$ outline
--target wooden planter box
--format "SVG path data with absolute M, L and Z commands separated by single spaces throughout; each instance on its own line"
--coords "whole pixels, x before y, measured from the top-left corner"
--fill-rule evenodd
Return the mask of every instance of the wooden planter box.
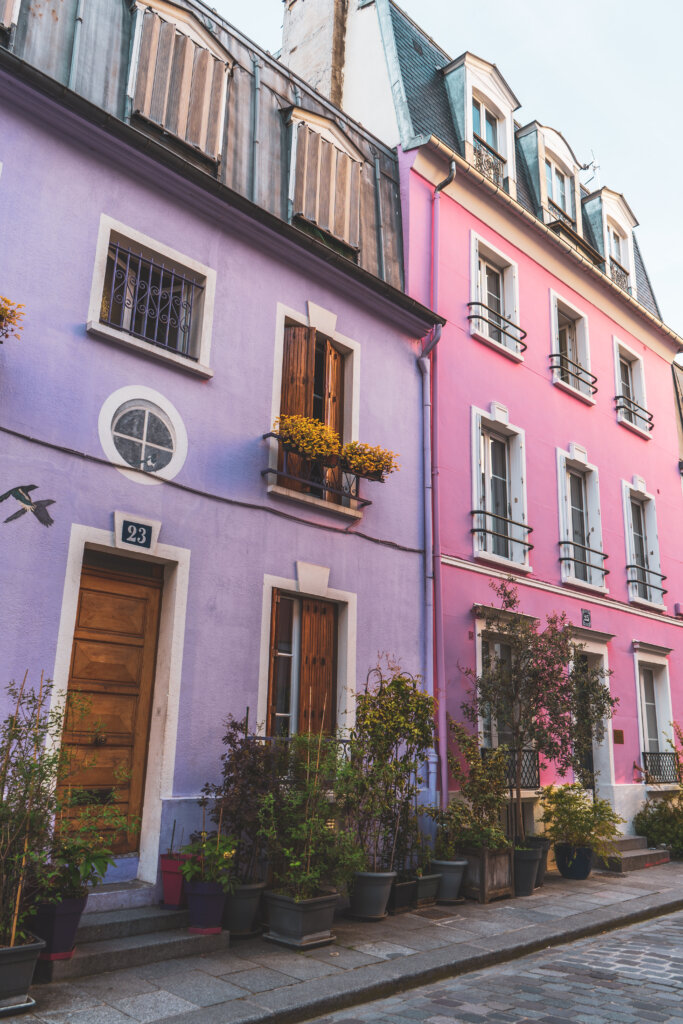
M 461 891 L 464 896 L 484 904 L 496 899 L 514 895 L 514 851 L 510 849 L 494 851 L 487 848 L 463 850 L 459 854 L 468 862 Z

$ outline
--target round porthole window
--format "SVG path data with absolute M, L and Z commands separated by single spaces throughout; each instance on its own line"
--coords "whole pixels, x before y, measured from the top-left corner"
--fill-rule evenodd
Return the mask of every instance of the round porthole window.
M 126 387 L 116 392 L 107 399 L 102 408 L 99 419 L 100 440 L 107 457 L 118 466 L 125 475 L 142 483 L 153 483 L 174 477 L 183 466 L 187 452 L 187 436 L 180 416 L 174 406 L 158 393 L 143 387 Z M 122 462 L 137 472 L 129 472 L 121 466 Z

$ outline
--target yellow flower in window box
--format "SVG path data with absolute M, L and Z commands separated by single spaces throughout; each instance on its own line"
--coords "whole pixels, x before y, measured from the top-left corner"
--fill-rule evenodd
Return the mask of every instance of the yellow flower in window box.
M 343 446 L 340 455 L 341 468 L 345 471 L 363 477 L 383 482 L 389 474 L 400 469 L 397 459 L 398 454 L 380 446 L 373 446 L 357 441 L 352 441 Z
M 319 461 L 328 466 L 334 466 L 338 463 L 341 444 L 338 434 L 321 421 L 299 415 L 282 415 L 275 421 L 274 430 L 284 448 L 297 454 L 304 458 Z
M 24 315 L 23 311 L 24 307 L 22 303 L 16 303 L 5 297 L 0 296 L 0 344 L 6 338 L 13 336 L 18 339 L 20 338 L 23 325 L 21 322 Z

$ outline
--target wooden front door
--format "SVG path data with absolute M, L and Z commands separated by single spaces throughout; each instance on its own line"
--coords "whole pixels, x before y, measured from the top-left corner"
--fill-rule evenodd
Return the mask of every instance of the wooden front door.
M 66 718 L 63 741 L 68 753 L 69 773 L 64 785 L 84 792 L 86 800 L 93 803 L 114 803 L 132 822 L 139 821 L 142 811 L 150 719 L 153 691 L 162 584 L 160 567 L 112 556 L 91 556 L 82 573 L 68 687 L 71 700 Z M 117 852 L 131 852 L 138 849 L 140 831 L 132 829 L 114 845 Z

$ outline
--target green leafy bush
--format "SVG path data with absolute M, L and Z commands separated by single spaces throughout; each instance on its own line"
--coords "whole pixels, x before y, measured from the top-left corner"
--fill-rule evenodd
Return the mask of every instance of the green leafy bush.
M 679 791 L 666 793 L 659 797 L 648 799 L 644 807 L 634 816 L 633 824 L 637 834 L 646 837 L 650 846 L 665 845 L 669 847 L 674 858 L 683 858 L 683 794 Z
M 540 820 L 545 826 L 545 835 L 554 843 L 566 844 L 572 847 L 591 847 L 601 859 L 618 856 L 613 843 L 621 834 L 618 826 L 625 820 L 617 814 L 607 800 L 594 797 L 579 783 L 565 785 L 544 787 L 541 792 L 542 816 Z

